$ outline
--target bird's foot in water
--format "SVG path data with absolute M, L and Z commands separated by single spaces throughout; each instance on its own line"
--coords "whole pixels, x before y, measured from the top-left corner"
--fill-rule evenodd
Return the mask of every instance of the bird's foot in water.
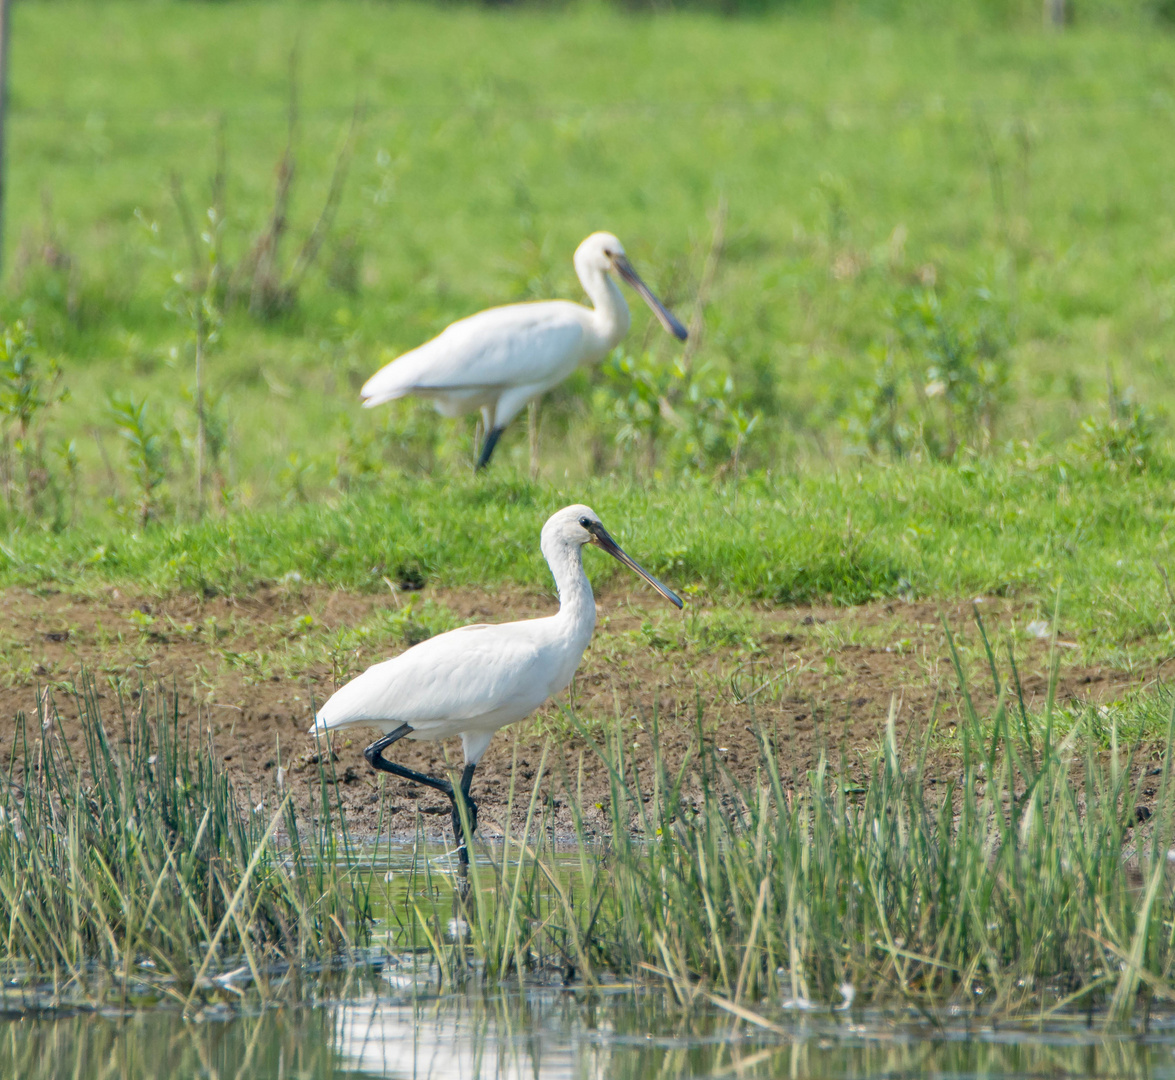
M 464 831 L 459 807 L 455 797 L 453 798 L 452 819 L 454 834 L 458 845 L 459 857 L 463 863 L 468 861 L 467 844 L 472 841 L 472 835 L 476 831 L 478 818 L 478 806 L 469 796 L 464 796 L 468 826 L 468 832 Z

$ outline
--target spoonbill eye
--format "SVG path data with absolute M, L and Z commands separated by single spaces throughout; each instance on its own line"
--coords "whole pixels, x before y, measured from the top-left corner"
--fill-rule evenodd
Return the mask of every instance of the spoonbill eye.
M 579 519 L 579 524 L 585 529 L 590 530 L 591 524 L 591 520 L 585 516 Z

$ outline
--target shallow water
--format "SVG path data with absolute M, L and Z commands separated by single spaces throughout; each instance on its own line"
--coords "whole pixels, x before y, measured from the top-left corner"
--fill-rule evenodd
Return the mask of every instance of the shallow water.
M 797 1018 L 786 1035 L 733 1032 L 728 1017 L 704 1014 L 683 1025 L 660 1011 L 654 994 L 640 999 L 624 991 L 591 997 L 549 991 L 478 996 L 414 997 L 391 988 L 349 1002 L 311 1008 L 275 1008 L 256 1015 L 212 1015 L 186 1023 L 175 1010 L 144 1011 L 126 1017 L 91 1015 L 11 1020 L 0 1023 L 0 1076 L 37 1080 L 62 1077 L 143 1080 L 148 1078 L 361 1077 L 569 1080 L 675 1077 L 886 1077 L 924 1075 L 943 1077 L 1175 1077 L 1175 1027 L 1153 1027 L 1149 1035 L 1107 1037 L 1075 1024 L 1041 1030 L 1028 1027 L 937 1028 L 882 1016 Z
M 784 1033 L 747 1027 L 720 1010 L 693 1012 L 687 1019 L 669 1008 L 661 990 L 618 985 L 598 990 L 509 985 L 495 992 L 436 993 L 435 971 L 393 948 L 377 965 L 324 983 L 332 999 L 316 1006 L 251 1006 L 225 989 L 222 1005 L 207 1006 L 186 1021 L 176 1003 L 158 994 L 139 1010 L 62 1011 L 62 994 L 27 986 L 0 986 L 0 1078 L 107 1080 L 351 1077 L 454 1078 L 461 1080 L 639 1080 L 667 1077 L 1169 1077 L 1175 1080 L 1175 1014 L 1152 1020 L 1147 1029 L 1109 1035 L 1078 1018 L 1043 1025 L 970 1023 L 945 1015 L 939 1024 L 903 1010 L 812 1011 L 795 1013 L 765 1008 Z M 442 847 L 401 844 L 368 853 L 387 916 L 409 897 L 441 914 L 452 910 L 452 863 Z M 395 938 L 394 918 L 387 918 L 385 945 Z M 573 876 L 577 864 L 569 858 L 561 870 Z

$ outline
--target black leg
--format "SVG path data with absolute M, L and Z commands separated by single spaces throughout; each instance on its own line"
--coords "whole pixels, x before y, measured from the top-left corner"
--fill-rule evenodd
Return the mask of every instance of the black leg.
M 487 434 L 483 443 L 476 467 L 476 471 L 480 471 L 486 467 L 493 453 L 499 439 L 504 429 L 500 427 L 493 427 Z
M 469 795 L 475 764 L 466 764 L 460 784 L 459 793 L 466 806 L 469 823 L 468 837 L 461 826 L 461 820 L 457 802 L 457 794 L 450 781 L 429 776 L 406 767 L 389 761 L 382 756 L 382 751 L 413 730 L 410 725 L 405 724 L 364 749 L 364 756 L 373 768 L 425 785 L 445 794 L 453 803 L 452 818 L 455 837 L 459 845 L 459 860 L 462 865 L 468 864 L 467 841 L 477 826 L 477 806 Z
M 476 764 L 467 763 L 464 768 L 459 789 L 460 795 L 465 805 L 469 825 L 468 834 L 462 829 L 461 816 L 456 797 L 453 797 L 453 824 L 454 834 L 460 842 L 459 857 L 462 862 L 467 862 L 466 842 L 472 839 L 472 833 L 477 829 L 478 811 L 477 805 L 470 795 L 470 789 Z
M 435 778 L 389 761 L 382 756 L 382 751 L 413 730 L 408 724 L 402 726 L 364 749 L 364 756 L 373 768 L 428 786 L 443 793 L 452 800 L 454 796 L 452 784 L 447 780 Z

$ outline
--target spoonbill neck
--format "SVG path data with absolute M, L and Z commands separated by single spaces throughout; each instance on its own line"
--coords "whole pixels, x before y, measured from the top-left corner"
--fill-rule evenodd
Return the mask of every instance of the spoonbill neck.
M 585 291 L 593 304 L 593 319 L 603 353 L 610 351 L 624 338 L 630 328 L 631 318 L 629 308 L 619 287 L 611 275 L 605 271 L 596 269 L 583 270 L 576 268 Z
M 559 612 L 554 618 L 565 627 L 569 637 L 582 641 L 584 648 L 593 633 L 596 617 L 596 608 L 592 589 L 582 563 L 582 548 L 581 544 L 557 541 L 542 550 L 556 583 L 560 604 Z

